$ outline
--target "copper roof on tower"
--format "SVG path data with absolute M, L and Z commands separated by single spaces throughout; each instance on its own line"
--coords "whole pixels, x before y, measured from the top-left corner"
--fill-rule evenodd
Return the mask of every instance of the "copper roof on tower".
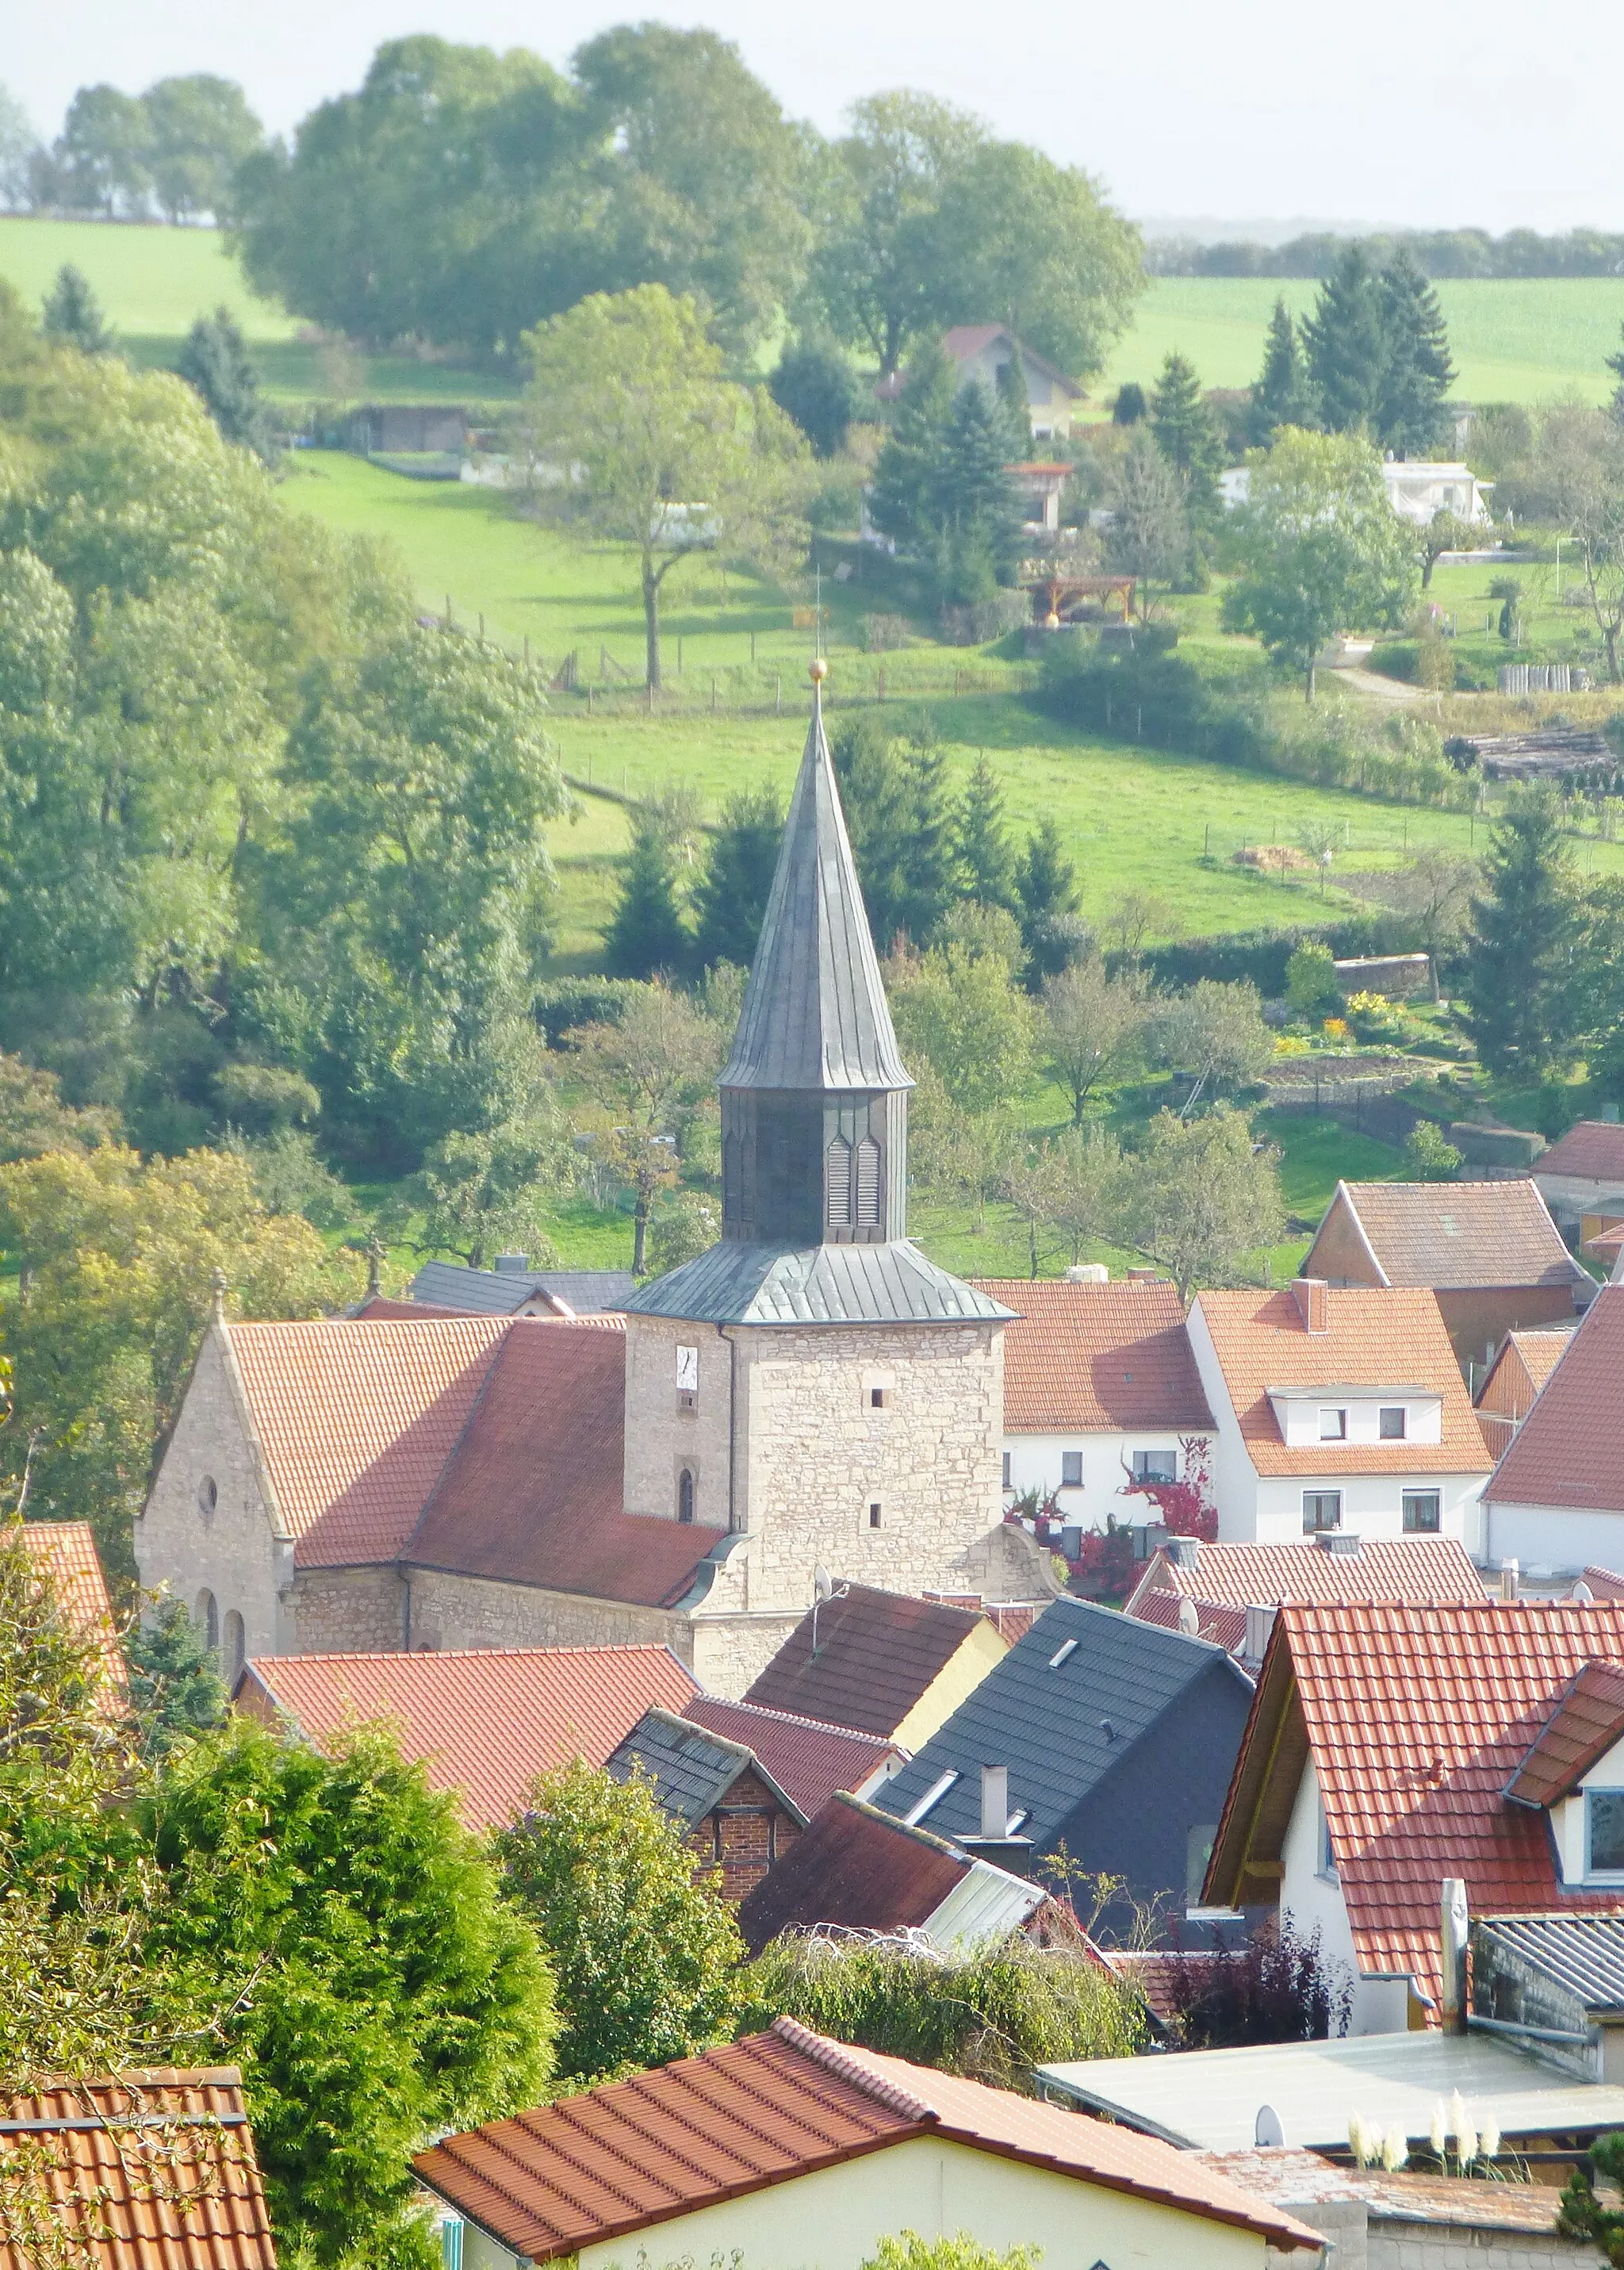
M 723 1087 L 850 1091 L 901 1089 L 913 1086 L 900 1056 L 845 825 L 818 694 L 754 961 L 730 1057 L 720 1079 Z

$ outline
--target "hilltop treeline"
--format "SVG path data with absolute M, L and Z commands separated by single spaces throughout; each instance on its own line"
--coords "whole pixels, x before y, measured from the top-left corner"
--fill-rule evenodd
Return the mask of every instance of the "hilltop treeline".
M 1624 234 L 1579 228 L 1556 236 L 1519 228 L 1497 237 L 1479 229 L 1381 234 L 1358 239 L 1325 233 L 1307 233 L 1276 247 L 1242 241 L 1203 244 L 1184 238 L 1154 241 L 1146 247 L 1146 265 L 1150 274 L 1320 279 L 1330 276 L 1351 246 L 1360 245 L 1373 265 L 1384 266 L 1398 250 L 1405 251 L 1427 277 L 1433 278 L 1533 278 L 1624 275 Z

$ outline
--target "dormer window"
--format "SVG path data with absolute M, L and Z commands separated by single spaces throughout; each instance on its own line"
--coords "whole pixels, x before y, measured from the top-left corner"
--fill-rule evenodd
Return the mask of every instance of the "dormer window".
M 1586 1791 L 1586 1877 L 1624 1881 L 1624 1790 L 1592 1790 Z
M 1346 1441 L 1347 1433 L 1347 1413 L 1345 1407 L 1321 1408 L 1319 1414 L 1319 1433 L 1321 1441 Z
M 1379 1439 L 1383 1440 L 1404 1440 L 1406 1435 L 1406 1410 L 1405 1406 L 1381 1406 L 1379 1413 Z

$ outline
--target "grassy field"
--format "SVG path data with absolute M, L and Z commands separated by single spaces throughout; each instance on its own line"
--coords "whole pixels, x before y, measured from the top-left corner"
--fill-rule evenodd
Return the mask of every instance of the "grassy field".
M 1624 278 L 1442 280 L 1437 286 L 1459 375 L 1455 390 L 1464 400 L 1535 402 L 1574 394 L 1590 402 L 1605 400 L 1615 382 L 1603 359 L 1617 348 L 1624 314 Z M 1266 323 L 1278 295 L 1299 315 L 1313 307 L 1318 286 L 1309 279 L 1161 278 L 1152 280 L 1139 305 L 1138 322 L 1119 345 L 1093 393 L 1108 400 L 1123 381 L 1153 382 L 1166 354 L 1175 348 L 1190 358 L 1208 386 L 1241 387 L 1252 383 L 1261 366 Z

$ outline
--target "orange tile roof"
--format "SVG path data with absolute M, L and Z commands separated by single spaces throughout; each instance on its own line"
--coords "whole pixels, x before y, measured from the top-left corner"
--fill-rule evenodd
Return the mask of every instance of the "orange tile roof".
M 1485 1499 L 1500 1503 L 1624 1512 L 1624 1398 L 1619 1392 L 1624 1376 L 1624 1286 L 1603 1287 L 1578 1325 L 1486 1487 Z
M 1196 1613 L 1195 1636 L 1224 1648 L 1227 1653 L 1237 1655 L 1244 1645 L 1247 1623 L 1246 1608 L 1190 1599 Z M 1183 1629 L 1180 1618 L 1185 1597 L 1173 1591 L 1157 1589 L 1138 1591 L 1127 1612 L 1138 1620 L 1173 1630 Z
M 684 1711 L 696 1695 L 696 1682 L 668 1649 L 652 1643 L 587 1648 L 361 1653 L 258 1658 L 246 1665 L 238 1690 L 239 1707 L 285 1714 L 307 1740 L 319 1745 L 357 1720 L 389 1719 L 395 1725 L 404 1756 L 422 1761 L 432 1786 L 457 1792 L 463 1821 L 474 1830 L 507 1823 L 521 1810 L 536 1776 L 580 1757 L 599 1767 L 651 1705 Z
M 1487 1473 L 1491 1465 L 1435 1294 L 1430 1289 L 1325 1287 L 1326 1331 L 1309 1333 L 1292 1290 L 1253 1291 L 1202 1292 L 1197 1297 L 1252 1462 L 1260 1475 L 1316 1475 L 1338 1473 Z M 1442 1398 L 1442 1442 L 1435 1446 L 1410 1441 L 1287 1447 L 1266 1391 L 1272 1387 L 1367 1386 L 1372 1390 L 1414 1384 Z
M 1510 1800 L 1545 1809 L 1568 1795 L 1624 1732 L 1624 1670 L 1616 1664 L 1591 1661 L 1576 1673 L 1506 1786 Z
M 889 1758 L 903 1755 L 891 1740 L 858 1731 L 830 1725 L 751 1702 L 699 1695 L 672 1709 L 691 1723 L 751 1748 L 771 1777 L 812 1821 L 835 1793 L 860 1788 Z
M 43 2250 L 30 2243 L 15 2214 L 0 2221 L 0 2270 L 37 2270 L 41 2259 L 70 2259 L 85 2270 L 276 2270 L 275 2249 L 236 2067 L 133 2073 L 85 2081 L 41 2080 L 31 2091 L 0 2097 L 0 2119 L 30 2124 L 26 2130 L 0 2134 L 0 2168 L 20 2144 L 44 2149 L 55 2168 L 52 2245 Z
M 523 2259 L 552 2260 L 923 2135 L 941 2137 L 1001 2157 L 1256 2233 L 1280 2248 L 1322 2245 L 1316 2233 L 1159 2140 L 1017 2095 L 827 2039 L 782 2017 L 767 2032 L 443 2141 L 414 2161 L 423 2182 Z
M 1504 1792 L 1581 1669 L 1596 1660 L 1624 1664 L 1624 1604 L 1484 1603 L 1287 1605 L 1280 1608 L 1220 1827 L 1208 1888 L 1227 1897 L 1241 1852 L 1260 1741 L 1276 1754 L 1294 1710 L 1316 1771 L 1358 1961 L 1367 1975 L 1413 1975 L 1435 2001 L 1439 1993 L 1439 1897 L 1444 1877 L 1464 1878 L 1473 1913 L 1624 1911 L 1624 1892 L 1579 1894 L 1561 1887 L 1546 1817 L 1507 1799 Z M 1272 1846 L 1282 1834 L 1292 1791 L 1271 1791 Z
M 112 1606 L 91 1524 L 80 1522 L 23 1522 L 21 1538 L 41 1579 L 48 1580 L 60 1609 L 78 1632 L 97 1640 L 103 1677 L 120 1695 L 127 1687 L 127 1673 Z
M 1539 1176 L 1549 1176 L 1624 1184 L 1624 1124 L 1580 1121 L 1539 1157 L 1534 1170 Z
M 1018 1312 L 1005 1332 L 1005 1426 L 1009 1432 L 1206 1430 L 1213 1424 L 1185 1332 L 1183 1307 L 1172 1284 L 975 1280 L 976 1288 Z
M 1419 1536 L 1383 1540 L 1361 1539 L 1357 1554 L 1328 1553 L 1310 1540 L 1279 1546 L 1197 1542 L 1193 1564 L 1177 1562 L 1163 1550 L 1153 1554 L 1126 1606 L 1135 1613 L 1140 1596 L 1164 1591 L 1203 1603 L 1272 1606 L 1287 1600 L 1479 1600 L 1485 1588 L 1462 1542 L 1452 1538 Z
M 1585 1283 L 1585 1273 L 1568 1252 L 1534 1181 L 1524 1179 L 1473 1183 L 1341 1183 L 1302 1268 L 1306 1276 L 1324 1274 L 1315 1259 L 1320 1239 L 1342 1205 L 1351 1212 L 1384 1284 L 1393 1287 L 1463 1289 Z

